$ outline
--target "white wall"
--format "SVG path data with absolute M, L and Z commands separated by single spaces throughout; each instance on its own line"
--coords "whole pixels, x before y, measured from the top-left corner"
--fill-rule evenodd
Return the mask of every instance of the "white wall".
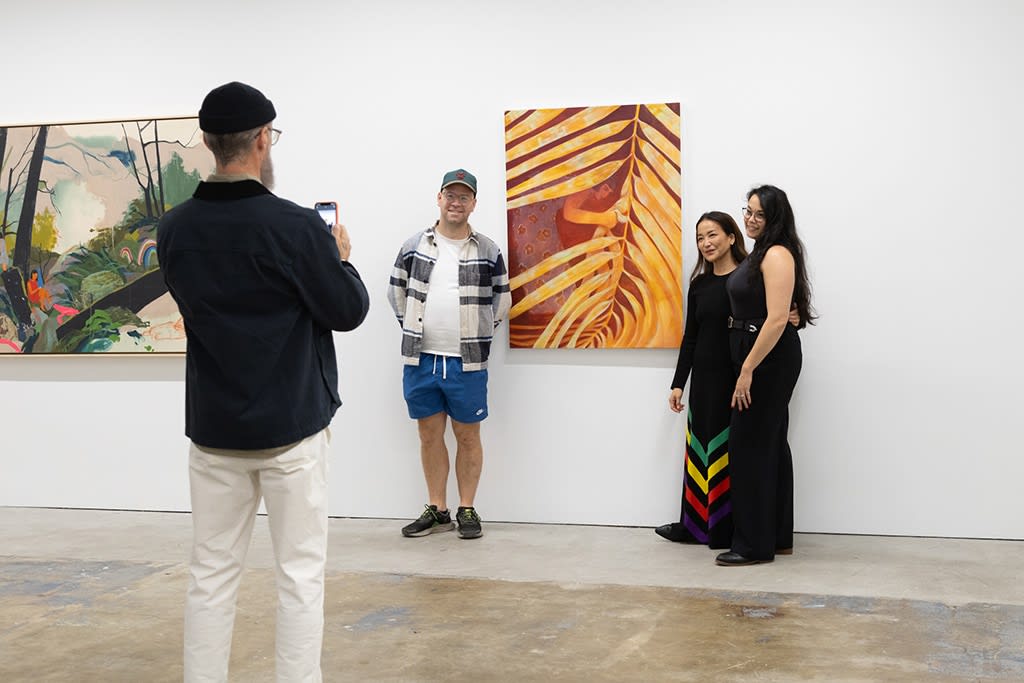
M 279 194 L 303 203 L 336 197 L 355 241 L 354 259 L 372 292 L 372 313 L 357 333 L 338 336 L 344 406 L 333 424 L 332 515 L 412 517 L 425 499 L 414 428 L 401 400 L 398 328 L 382 294 L 400 241 L 436 218 L 435 192 L 443 170 L 462 165 L 478 174 L 481 190 L 474 225 L 504 244 L 502 111 L 526 107 L 681 101 L 686 270 L 693 266 L 692 223 L 706 209 L 738 211 L 746 189 L 769 181 L 789 191 L 808 250 L 820 324 L 803 334 L 805 366 L 792 407 L 798 531 L 1024 538 L 1024 460 L 1017 437 L 1023 375 L 1014 344 L 1024 330 L 1018 309 L 1024 104 L 1024 8 L 1017 2 L 710 2 L 357 2 L 216 3 L 60 2 L 40 13 L 25 2 L 2 10 L 0 48 L 6 56 L 0 121 L 22 123 L 193 113 L 209 88 L 234 78 L 255 84 L 275 100 L 284 137 L 275 149 Z M 653 525 L 678 514 L 683 422 L 665 407 L 676 351 L 509 351 L 504 328 L 491 359 L 491 418 L 484 424 L 486 463 L 478 503 L 485 519 Z M 0 504 L 187 510 L 181 358 L 0 358 Z

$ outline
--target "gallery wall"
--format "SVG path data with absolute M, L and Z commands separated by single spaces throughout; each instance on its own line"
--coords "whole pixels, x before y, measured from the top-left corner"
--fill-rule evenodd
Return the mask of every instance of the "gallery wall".
M 480 178 L 479 203 L 471 223 L 505 245 L 503 112 L 508 109 L 656 102 L 681 102 L 685 272 L 694 265 L 693 222 L 705 210 L 722 209 L 738 217 L 746 189 L 767 181 L 789 192 L 809 257 L 819 324 L 803 333 L 804 368 L 792 405 L 797 531 L 1024 539 L 1023 464 L 1017 416 L 1023 375 L 1014 347 L 1024 328 L 1017 313 L 1021 163 L 1023 156 L 1024 9 L 1016 2 L 914 2 L 598 1 L 489 3 L 417 2 L 173 3 L 56 1 L 44 15 L 25 2 L 0 9 L 4 55 L 0 123 L 13 124 L 192 114 L 209 88 L 236 79 L 257 85 L 275 102 L 283 135 L 274 152 L 279 194 L 303 204 L 334 198 L 354 240 L 353 258 L 371 292 L 371 313 L 359 331 L 337 336 L 344 405 L 332 426 L 331 515 L 410 518 L 425 501 L 416 434 L 402 402 L 399 330 L 383 293 L 400 242 L 433 222 L 441 173 L 463 165 Z M 678 517 L 684 421 L 666 407 L 676 350 L 510 350 L 502 327 L 491 357 L 491 417 L 484 423 L 485 467 L 477 503 L 485 520 L 654 526 Z M 5 357 L 0 361 L 0 505 L 188 510 L 185 436 L 182 357 Z

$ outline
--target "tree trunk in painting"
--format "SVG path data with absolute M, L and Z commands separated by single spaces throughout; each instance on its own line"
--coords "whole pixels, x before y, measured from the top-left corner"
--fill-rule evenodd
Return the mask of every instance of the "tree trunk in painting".
M 71 333 L 82 329 L 91 316 L 95 311 L 114 307 L 121 307 L 137 314 L 147 305 L 168 291 L 161 271 L 157 269 L 149 272 L 122 288 L 107 295 L 88 308 L 84 309 L 57 329 L 57 339 L 62 339 Z
M 8 213 L 11 196 L 13 192 L 14 174 L 14 168 L 12 167 L 9 171 L 7 184 L 8 190 L 6 194 L 3 209 L 3 222 L 0 231 L 0 236 L 6 237 L 8 231 L 7 229 L 10 224 L 8 220 Z
M 4 160 L 5 159 L 8 131 L 7 127 L 0 127 L 0 169 L 2 169 Z M 4 216 L 4 221 L 6 221 L 6 216 Z
M 6 237 L 8 221 L 7 212 L 9 205 L 11 190 L 10 185 L 13 179 L 13 167 L 9 170 L 8 179 L 8 191 L 7 191 L 2 212 L 0 215 L 0 239 Z M 6 153 L 6 148 L 8 133 L 8 127 L 0 127 L 0 171 L 3 167 Z
M 24 273 L 28 273 L 28 267 L 37 195 L 46 145 L 48 126 L 40 126 L 30 163 L 15 243 L 13 259 L 13 266 Z
M 161 157 L 159 149 L 160 142 L 158 126 L 158 122 L 154 119 L 153 123 L 154 131 L 154 139 L 156 159 L 157 178 L 159 194 L 159 198 L 157 203 L 158 207 L 159 215 L 163 215 L 166 203 L 164 196 L 164 190 Z
M 146 185 L 144 189 L 146 196 L 147 209 L 150 218 L 159 217 L 160 211 L 155 189 L 152 170 L 146 149 L 142 128 L 138 123 L 136 123 L 139 135 L 139 140 L 146 171 Z
M 135 157 L 128 142 L 129 138 L 124 124 L 122 124 L 122 130 L 124 134 L 126 152 L 135 178 L 142 192 L 145 202 L 147 218 L 154 218 L 152 202 L 149 188 L 141 179 Z M 142 149 L 144 155 L 145 149 L 143 144 Z
M 19 324 L 19 335 L 26 335 L 32 328 L 31 310 L 25 292 L 22 272 L 15 267 L 2 272 L 2 279 L 13 309 Z

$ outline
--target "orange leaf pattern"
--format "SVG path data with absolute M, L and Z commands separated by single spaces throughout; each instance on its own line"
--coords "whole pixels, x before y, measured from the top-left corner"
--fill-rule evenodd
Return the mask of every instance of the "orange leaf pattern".
M 505 113 L 507 205 L 509 268 L 513 305 L 510 315 L 510 339 L 512 348 L 669 348 L 678 346 L 682 333 L 682 298 L 680 112 L 679 103 L 512 111 Z

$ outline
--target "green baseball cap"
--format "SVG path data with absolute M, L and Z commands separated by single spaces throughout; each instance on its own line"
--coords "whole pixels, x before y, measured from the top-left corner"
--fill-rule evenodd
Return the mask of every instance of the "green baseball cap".
M 477 181 L 475 176 L 469 172 L 463 169 L 456 169 L 445 174 L 442 181 L 441 191 L 453 184 L 462 184 L 466 186 L 473 192 L 474 196 L 477 194 Z

